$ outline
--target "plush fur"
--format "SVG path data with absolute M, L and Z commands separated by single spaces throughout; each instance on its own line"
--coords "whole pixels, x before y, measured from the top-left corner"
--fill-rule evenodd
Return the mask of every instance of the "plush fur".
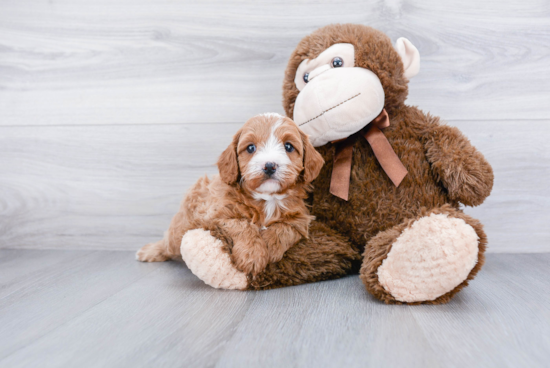
M 311 196 L 311 213 L 317 217 L 311 225 L 310 237 L 291 248 L 280 262 L 271 264 L 248 285 L 250 289 L 278 287 L 335 278 L 358 271 L 358 265 L 362 260 L 361 277 L 367 288 L 374 296 L 387 303 L 405 303 L 385 289 L 378 278 L 379 268 L 390 253 L 392 245 L 404 232 L 422 218 L 431 214 L 444 214 L 448 217 L 462 220 L 465 227 L 471 227 L 478 239 L 476 244 L 477 262 L 463 267 L 470 267 L 466 277 L 455 277 L 455 286 L 442 295 L 409 303 L 446 303 L 473 278 L 482 266 L 487 239 L 480 223 L 463 213 L 459 208 L 460 203 L 472 206 L 480 205 L 492 190 L 493 172 L 491 166 L 458 129 L 442 124 L 438 118 L 424 113 L 417 108 L 404 104 L 408 91 L 403 65 L 389 38 L 380 32 L 364 25 L 328 25 L 304 38 L 291 55 L 285 74 L 283 89 L 283 104 L 289 117 L 293 116 L 294 103 L 299 92 L 294 81 L 297 67 L 305 59 L 314 58 L 331 45 L 338 43 L 352 43 L 355 47 L 355 65 L 374 71 L 382 83 L 385 95 L 385 108 L 390 117 L 391 126 L 383 131 L 394 150 L 409 172 L 397 189 L 381 168 L 368 143 L 363 139 L 357 139 L 354 146 L 349 201 L 342 200 L 329 193 L 335 146 L 330 143 L 318 148 L 326 163 L 314 184 L 315 189 Z M 405 274 L 416 267 L 427 270 L 438 265 L 428 260 L 411 259 L 409 264 L 402 269 Z M 425 243 L 429 248 L 434 240 L 418 232 L 412 243 Z M 443 239 L 453 232 L 441 232 L 437 241 L 447 244 L 453 239 Z
M 181 257 L 182 239 L 185 233 L 194 229 L 213 231 L 229 245 L 231 259 L 239 271 L 254 275 L 262 271 L 269 262 L 279 261 L 290 247 L 302 239 L 307 238 L 309 225 L 313 217 L 309 214 L 304 202 L 312 180 L 317 176 L 323 163 L 321 156 L 314 149 L 306 135 L 302 133 L 291 119 L 275 114 L 264 114 L 252 118 L 236 133 L 230 146 L 223 152 L 218 161 L 219 174 L 210 179 L 206 177 L 202 178 L 189 190 L 163 239 L 145 246 L 136 254 L 139 261 L 162 261 Z M 196 243 L 209 243 L 208 239 L 197 233 Z M 183 247 L 191 255 L 198 253 L 187 247 Z M 271 165 L 271 172 L 266 169 Z
M 186 232 L 183 236 L 181 244 L 181 252 L 182 258 L 186 260 L 187 267 L 198 277 L 204 282 L 209 285 L 216 288 L 231 289 L 245 289 L 248 283 L 246 274 L 240 271 L 235 268 L 228 252 L 224 250 L 225 244 L 219 239 L 212 236 L 210 231 L 199 229 L 194 229 Z
M 471 231 L 475 234 L 474 239 L 477 244 L 474 264 L 462 265 L 469 268 L 466 276 L 457 282 L 458 286 L 438 297 L 408 302 L 408 304 L 418 304 L 422 302 L 428 304 L 438 304 L 448 302 L 455 294 L 468 285 L 468 281 L 474 277 L 484 264 L 484 253 L 486 249 L 487 239 L 480 223 L 476 220 L 449 205 L 445 205 L 440 208 L 429 210 L 422 209 L 416 217 L 403 222 L 387 230 L 381 232 L 371 239 L 365 248 L 363 265 L 361 271 L 361 278 L 368 291 L 379 299 L 392 304 L 401 304 L 406 301 L 398 301 L 379 280 L 381 267 L 387 259 L 392 247 L 403 234 L 414 225 L 418 225 L 420 220 L 427 219 L 433 216 L 445 216 L 449 219 L 458 220 L 469 227 L 463 226 L 467 231 Z M 430 257 L 430 262 L 425 263 L 426 267 L 424 271 L 429 272 L 433 277 L 435 273 L 437 283 L 444 282 L 446 277 L 458 276 L 462 274 L 452 269 L 453 264 L 449 262 L 451 266 L 448 271 L 439 266 L 447 260 L 444 254 L 437 257 Z M 447 251 L 453 257 L 468 255 L 466 247 L 456 249 L 456 245 L 462 245 L 459 239 L 455 239 L 456 233 L 448 244 L 436 241 L 424 242 L 423 246 L 432 245 L 437 247 L 436 251 Z M 405 262 L 410 258 L 426 256 L 426 252 L 422 252 L 418 249 L 411 249 L 411 254 L 406 254 Z M 420 230 L 425 232 L 428 237 L 438 236 L 441 229 L 428 229 L 424 228 Z M 414 273 L 419 273 L 419 269 L 406 275 L 408 279 L 414 279 Z M 413 262 L 409 262 L 409 267 L 415 267 L 419 261 Z M 459 259 L 466 264 L 470 259 Z M 438 267 L 433 267 L 433 262 L 439 262 Z M 424 238 L 417 238 L 412 241 L 425 240 Z M 413 247 L 411 243 L 407 244 L 409 249 Z M 417 283 L 423 283 L 423 280 L 418 280 Z M 454 249 L 444 249 L 449 247 Z

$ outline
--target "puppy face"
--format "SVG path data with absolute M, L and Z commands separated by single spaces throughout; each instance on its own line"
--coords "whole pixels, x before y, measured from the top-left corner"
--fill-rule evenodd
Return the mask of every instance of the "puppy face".
M 296 124 L 290 119 L 277 114 L 262 114 L 249 119 L 233 138 L 233 142 L 222 154 L 218 162 L 218 166 L 222 180 L 231 185 L 238 182 L 244 188 L 250 191 L 268 194 L 279 193 L 298 183 L 304 183 L 308 184 L 317 177 L 324 162 L 321 156 L 313 147 L 304 133 L 300 131 Z

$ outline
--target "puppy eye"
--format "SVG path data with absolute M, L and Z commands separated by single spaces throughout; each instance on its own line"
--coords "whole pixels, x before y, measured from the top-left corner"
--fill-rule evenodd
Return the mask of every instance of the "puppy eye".
M 254 144 L 250 144 L 247 148 L 248 149 L 246 149 L 248 153 L 254 153 L 256 150 L 256 148 Z
M 303 77 L 304 82 L 307 83 L 308 83 L 309 79 L 309 73 L 305 73 Z
M 332 67 L 336 68 L 338 67 L 342 67 L 344 63 L 342 58 L 340 57 L 336 57 L 332 59 Z
M 295 151 L 294 150 L 294 147 L 292 146 L 293 145 L 287 142 L 284 146 L 285 146 L 285 150 L 290 153 L 291 152 Z

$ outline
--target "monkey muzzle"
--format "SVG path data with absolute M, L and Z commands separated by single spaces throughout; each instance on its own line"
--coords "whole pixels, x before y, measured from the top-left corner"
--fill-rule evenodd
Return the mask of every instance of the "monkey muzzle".
M 339 68 L 333 68 L 322 66 L 309 73 L 309 80 L 296 99 L 293 116 L 295 121 L 305 133 L 309 135 L 312 143 L 316 147 L 321 146 L 329 142 L 346 138 L 359 131 L 380 114 L 384 107 L 384 90 L 378 77 L 372 72 L 366 69 L 357 67 Z

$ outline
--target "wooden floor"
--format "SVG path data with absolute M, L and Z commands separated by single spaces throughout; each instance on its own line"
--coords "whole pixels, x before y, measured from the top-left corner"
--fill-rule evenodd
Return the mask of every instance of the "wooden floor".
M 373 299 L 365 290 L 357 276 L 337 280 L 263 292 L 222 291 L 210 288 L 197 279 L 182 262 L 143 264 L 135 261 L 133 252 L 121 251 L 10 250 L 0 250 L 0 367 L 183 367 L 201 366 L 240 367 L 325 367 L 544 367 L 550 360 L 550 254 L 489 254 L 486 266 L 472 284 L 446 306 L 387 306 Z

